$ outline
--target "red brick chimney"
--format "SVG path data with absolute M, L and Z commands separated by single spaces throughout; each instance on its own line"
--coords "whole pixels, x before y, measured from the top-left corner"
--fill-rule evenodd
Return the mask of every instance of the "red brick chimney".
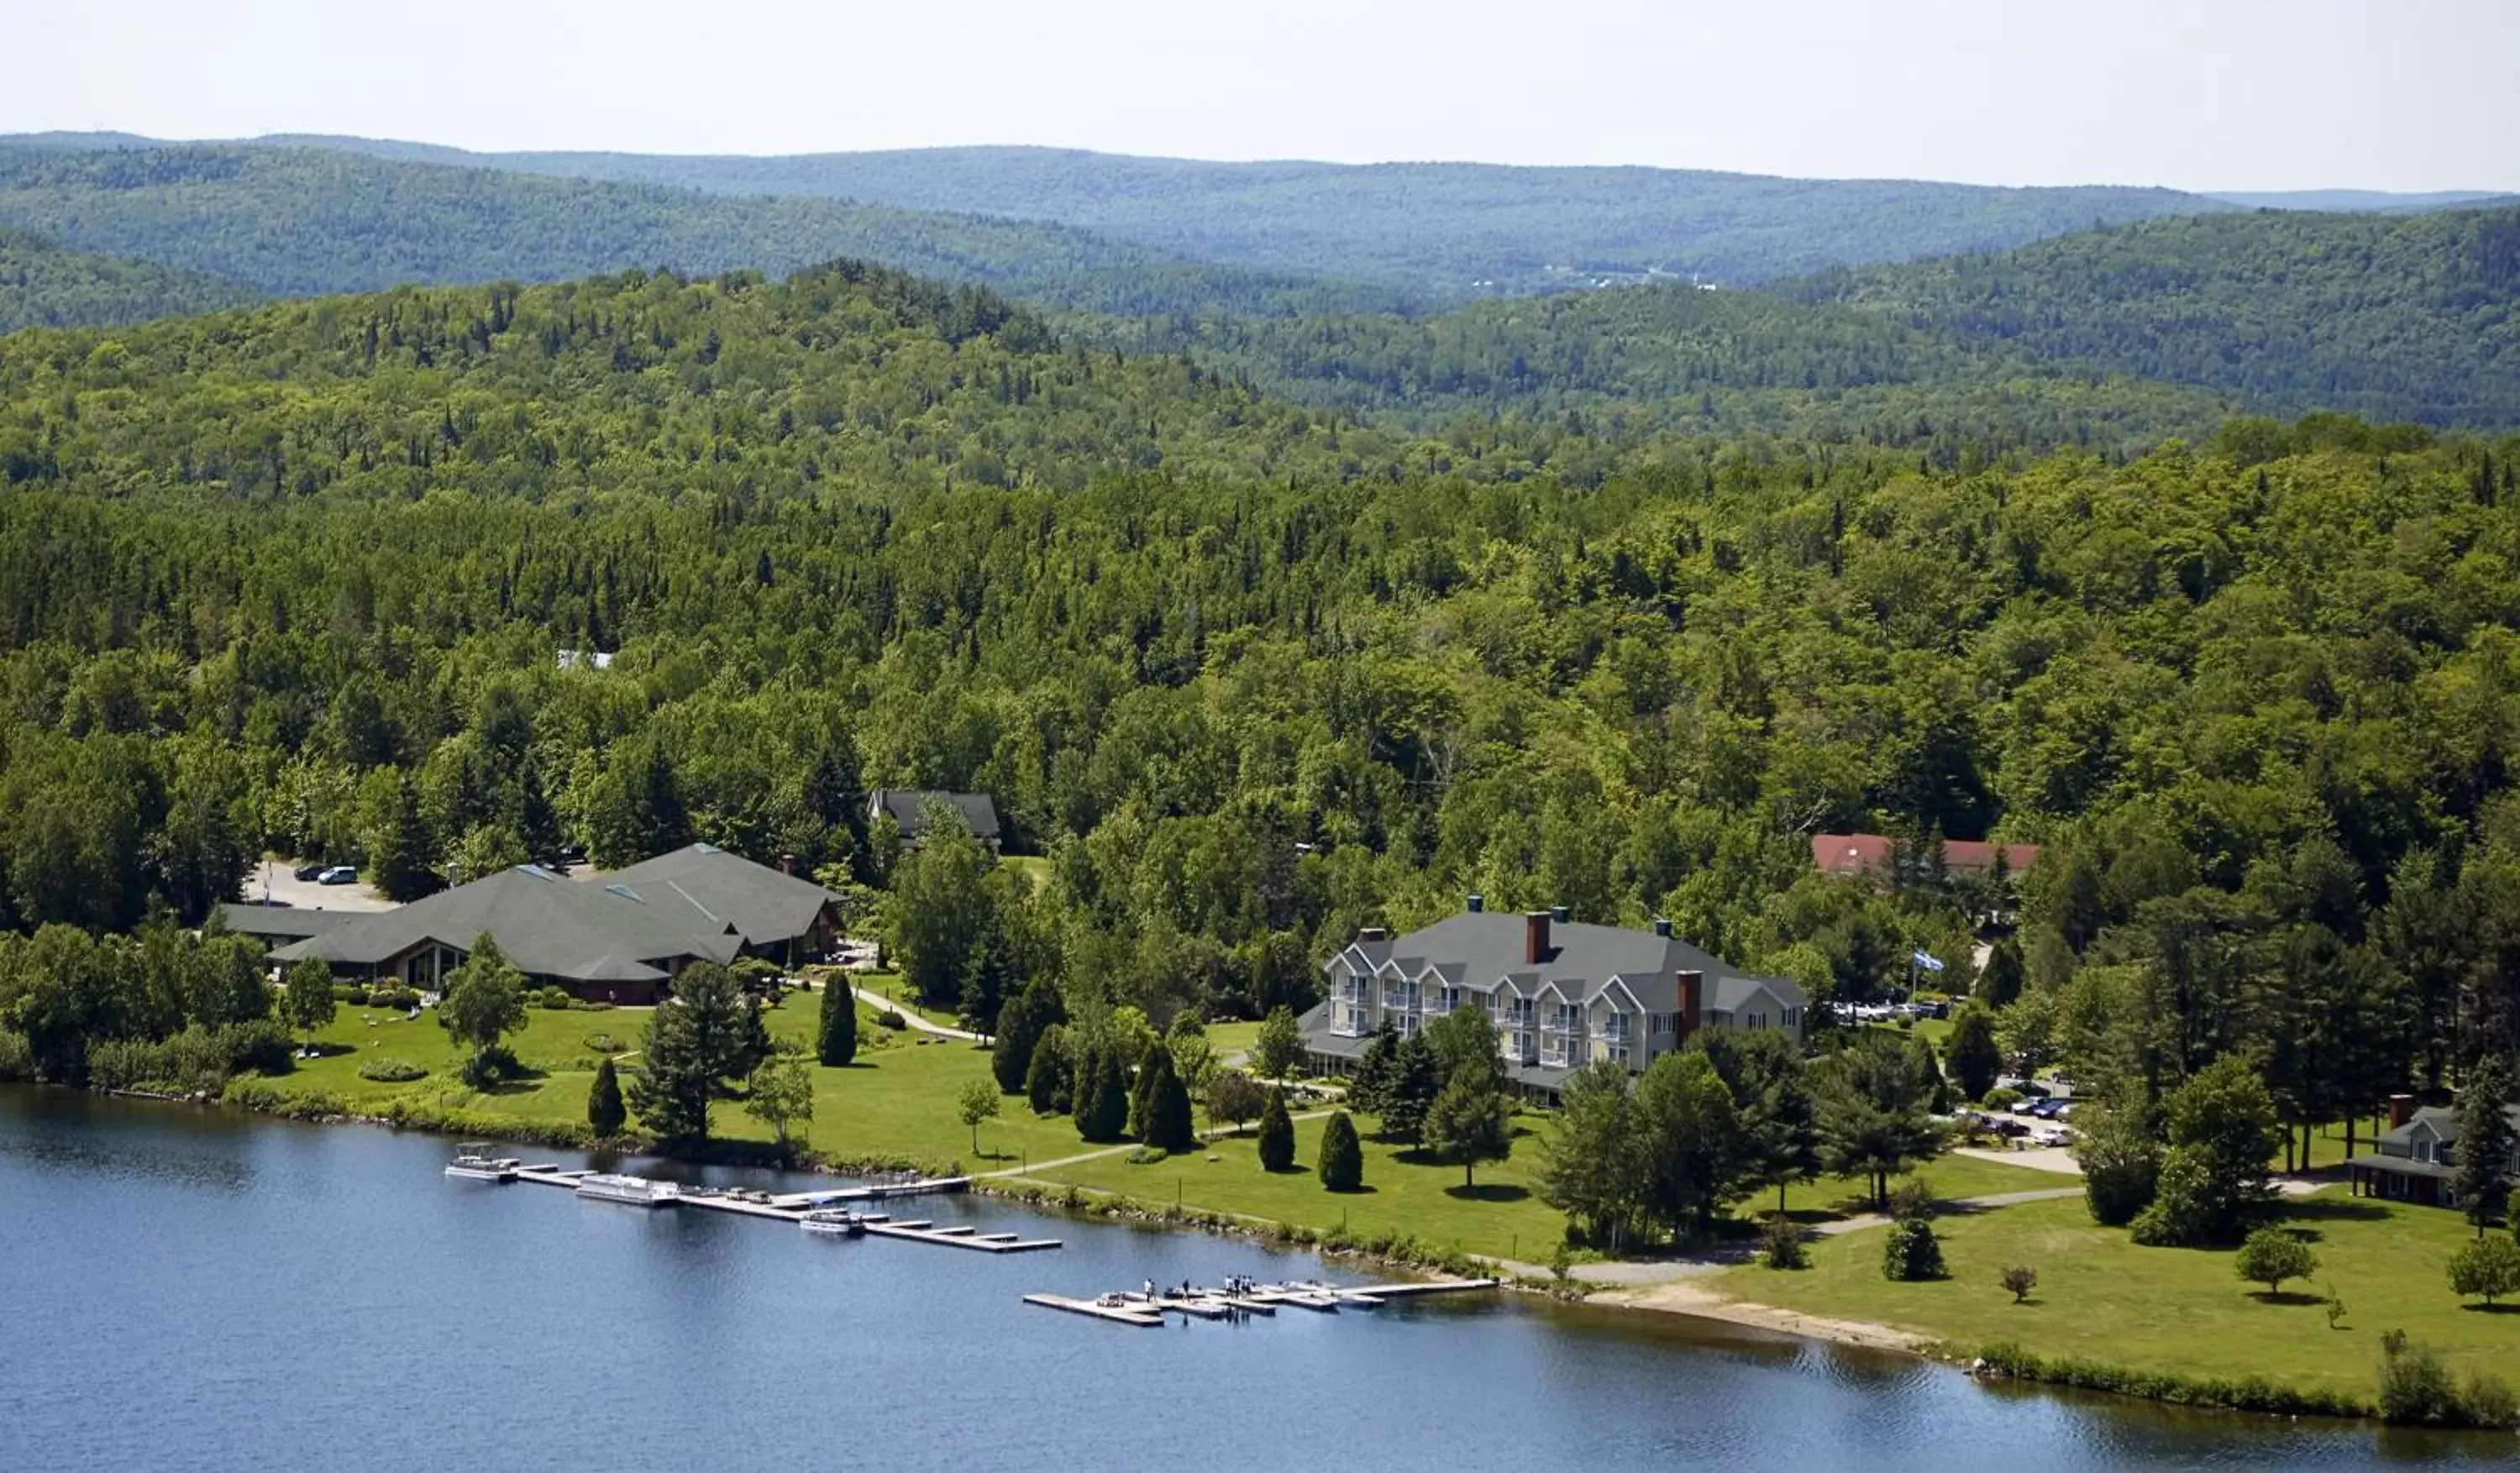
M 1551 914 L 1546 911 L 1526 912 L 1525 964 L 1538 964 L 1547 959 L 1550 951 Z
M 1694 970 L 1683 970 L 1676 973 L 1678 1007 L 1675 1036 L 1676 1042 L 1685 1042 L 1700 1025 L 1702 1013 L 1702 973 Z
M 2407 1125 L 2411 1119 L 2415 1109 L 2414 1096 L 2408 1094 L 2393 1094 L 2387 1099 L 2389 1128 L 2393 1130 Z
M 796 873 L 798 858 L 795 854 L 781 854 L 778 859 L 778 869 L 785 874 L 792 876 Z

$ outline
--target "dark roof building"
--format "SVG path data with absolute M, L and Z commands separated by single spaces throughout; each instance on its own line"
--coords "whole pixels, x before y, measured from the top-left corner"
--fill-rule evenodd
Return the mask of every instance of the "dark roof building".
M 343 911 L 252 903 L 223 902 L 218 907 L 221 922 L 230 933 L 255 937 L 272 946 L 319 935 L 373 912 Z
M 994 848 L 1001 842 L 1000 821 L 991 796 L 984 793 L 960 793 L 932 790 L 876 788 L 870 797 L 869 821 L 889 817 L 897 826 L 906 844 L 916 844 L 927 827 L 929 803 L 940 803 L 955 811 L 976 838 Z
M 1638 1071 L 1701 1028 L 1778 1029 L 1799 1038 L 1808 999 L 1789 979 L 1753 976 L 1673 935 L 1667 920 L 1645 930 L 1572 921 L 1564 909 L 1524 914 L 1489 913 L 1475 895 L 1464 912 L 1401 937 L 1369 927 L 1324 965 L 1330 997 L 1299 1020 L 1317 1067 L 1341 1073 L 1385 1025 L 1406 1037 L 1459 1006 L 1483 1008 L 1498 1029 L 1508 1078 L 1536 1093 L 1552 1094 L 1575 1071 L 1605 1057 Z
M 2390 1098 L 2391 1128 L 2376 1138 L 2373 1152 L 2352 1157 L 2347 1163 L 2353 1194 L 2453 1208 L 2460 1206 L 2454 1186 L 2460 1124 L 2457 1110 L 2436 1106 L 2414 1108 L 2412 1096 L 2400 1094 Z M 2520 1104 L 2505 1109 L 2516 1131 L 2520 1134 Z M 2520 1177 L 2520 1144 L 2515 1144 L 2510 1171 Z
M 538 866 L 519 866 L 401 907 L 359 916 L 271 954 L 282 964 L 306 957 L 321 958 L 339 974 L 371 980 L 389 976 L 424 990 L 439 990 L 445 973 L 462 964 L 479 935 L 492 935 L 507 958 L 536 985 L 557 985 L 584 998 L 630 1004 L 652 1003 L 667 991 L 674 972 L 695 961 L 726 962 L 742 955 L 781 955 L 827 940 L 832 925 L 830 892 L 707 846 L 694 846 L 616 873 L 578 880 Z

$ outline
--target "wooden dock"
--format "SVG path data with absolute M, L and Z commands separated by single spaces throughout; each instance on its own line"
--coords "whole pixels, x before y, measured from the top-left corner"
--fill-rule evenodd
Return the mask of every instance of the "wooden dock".
M 797 1224 L 807 1212 L 844 1202 L 879 1201 L 926 1194 L 962 1192 L 970 1184 L 967 1176 L 783 1194 L 729 1188 L 686 1187 L 678 1197 L 658 1205 L 677 1205 L 745 1217 Z M 867 1218 L 868 1234 L 997 1254 L 1031 1252 L 1060 1248 L 1060 1239 L 1026 1239 L 1012 1232 L 988 1232 L 967 1224 L 940 1228 L 927 1221 L 893 1222 L 877 1213 Z M 581 1179 L 595 1174 L 592 1169 L 563 1168 L 552 1163 L 518 1167 L 505 1179 L 575 1190 Z
M 939 1228 L 924 1220 L 903 1222 L 869 1223 L 866 1230 L 871 1234 L 998 1254 L 1041 1251 L 1061 1247 L 1060 1239 L 1025 1239 L 1012 1232 L 982 1232 L 968 1224 Z
M 1497 1279 L 1478 1278 L 1336 1286 L 1315 1282 L 1259 1284 L 1236 1294 L 1194 1288 L 1190 1294 L 1126 1292 L 1083 1300 L 1049 1294 L 1024 1295 L 1024 1302 L 1141 1327 L 1162 1324 L 1165 1314 L 1211 1319 L 1227 1319 L 1238 1313 L 1274 1316 L 1278 1309 L 1288 1306 L 1330 1315 L 1343 1308 L 1377 1309 L 1392 1300 L 1496 1288 Z
M 1022 1297 L 1025 1303 L 1080 1315 L 1133 1327 L 1161 1327 L 1164 1322 L 1160 1314 L 1149 1309 L 1103 1305 L 1094 1301 L 1048 1294 L 1029 1294 Z

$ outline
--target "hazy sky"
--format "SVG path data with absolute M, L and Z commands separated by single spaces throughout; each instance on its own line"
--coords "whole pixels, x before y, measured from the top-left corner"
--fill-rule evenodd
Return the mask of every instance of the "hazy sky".
M 0 131 L 108 127 L 179 138 L 296 131 L 390 136 L 475 147 L 768 153 L 1010 142 L 1211 157 L 1461 158 L 1538 163 L 1642 163 L 1821 176 L 1904 176 L 1998 183 L 2137 182 L 2193 188 L 2520 188 L 2520 0 L 966 0 L 875 6 L 840 0 L 730 0 L 711 6 L 630 0 L 439 0 L 424 5 L 266 0 L 0 0 L 11 65 L 0 94 Z

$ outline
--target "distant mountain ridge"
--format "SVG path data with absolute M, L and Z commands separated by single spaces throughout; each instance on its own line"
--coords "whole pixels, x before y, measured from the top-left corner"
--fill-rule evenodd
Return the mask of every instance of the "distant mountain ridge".
M 1378 310 L 1398 303 L 1390 290 L 1351 290 L 1296 274 L 1215 266 L 1054 223 L 908 210 L 826 199 L 735 198 L 690 190 L 399 161 L 338 151 L 255 145 L 78 148 L 56 138 L 27 145 L 0 144 L 0 226 L 33 231 L 72 249 L 137 259 L 224 279 L 271 296 L 363 290 L 401 285 L 565 280 L 633 268 L 669 268 L 700 276 L 750 268 L 777 275 L 843 255 L 948 282 L 994 285 L 1042 305 L 1102 312 Z
M 2408 193 L 2347 189 L 2266 192 L 2210 192 L 2208 197 L 2245 207 L 2338 212 L 2410 213 L 2520 201 L 2520 195 L 2488 191 L 2453 191 Z
M 2021 189 L 1892 180 L 1819 180 L 1642 167 L 1535 167 L 1445 162 L 1350 165 L 1297 160 L 1242 163 L 1121 156 L 1044 148 L 983 147 L 774 156 L 694 156 L 564 152 L 475 154 L 443 146 L 318 135 L 274 135 L 219 147 L 314 149 L 391 161 L 700 190 L 719 195 L 842 200 L 902 209 L 1055 222 L 1191 261 L 1374 284 L 1446 301 L 1666 277 L 1742 286 L 1823 269 L 2006 246 L 2105 223 L 2235 208 L 2220 201 L 2162 189 L 2104 186 Z M 0 144 L 63 152 L 165 147 L 122 133 L 0 136 Z

